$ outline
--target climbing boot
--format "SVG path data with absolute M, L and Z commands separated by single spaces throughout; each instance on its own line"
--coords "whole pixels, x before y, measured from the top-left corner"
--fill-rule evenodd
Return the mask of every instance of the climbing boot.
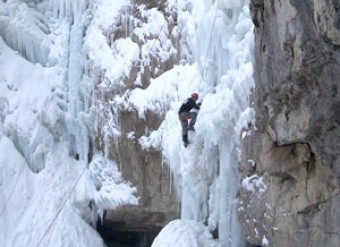
M 183 135 L 183 139 L 184 147 L 187 147 L 188 145 L 188 136 L 187 135 Z

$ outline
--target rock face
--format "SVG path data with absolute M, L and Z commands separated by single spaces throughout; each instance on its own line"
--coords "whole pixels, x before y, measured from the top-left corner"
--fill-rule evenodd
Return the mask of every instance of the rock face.
M 239 216 L 249 243 L 260 246 L 316 246 L 340 246 L 340 197 L 339 193 L 340 169 L 340 43 L 340 2 L 331 0 L 319 1 L 283 0 L 279 1 L 265 0 L 252 0 L 250 6 L 255 29 L 255 80 L 254 107 L 256 111 L 256 126 L 251 135 L 244 139 L 242 156 L 239 168 L 243 175 L 239 204 Z
M 119 118 L 122 124 L 121 129 L 122 136 L 127 136 L 128 132 L 135 131 L 135 139 L 125 138 L 119 139 L 112 147 L 112 158 L 120 164 L 121 170 L 123 177 L 134 184 L 137 189 L 139 198 L 139 205 L 124 207 L 118 210 L 108 211 L 105 218 L 113 228 L 119 231 L 153 232 L 157 233 L 162 228 L 171 220 L 177 217 L 178 213 L 176 195 L 174 188 L 171 188 L 171 180 L 169 168 L 166 164 L 162 164 L 162 156 L 159 150 L 143 150 L 137 140 L 144 133 L 143 130 L 150 128 L 156 128 L 159 121 L 158 116 L 153 116 L 150 112 L 146 117 L 150 122 L 139 119 L 135 111 L 122 111 Z
M 165 11 L 165 2 L 148 1 L 136 1 L 121 15 L 121 19 L 112 24 L 112 28 L 104 34 L 108 44 L 112 47 L 115 41 L 122 39 L 128 39 L 137 44 L 140 49 L 139 60 L 126 75 L 121 75 L 120 84 L 106 79 L 106 71 L 100 71 L 92 64 L 96 63 L 89 59 L 86 74 L 95 81 L 88 90 L 87 94 L 91 95 L 87 103 L 92 114 L 94 130 L 91 139 L 91 154 L 99 150 L 104 151 L 106 156 L 117 163 L 124 178 L 132 183 L 137 189 L 137 195 L 140 199 L 138 206 L 125 206 L 115 210 L 109 210 L 104 214 L 103 225 L 99 226 L 103 236 L 130 246 L 143 242 L 149 247 L 154 236 L 171 220 L 178 217 L 178 204 L 176 194 L 171 182 L 171 174 L 167 165 L 165 164 L 160 150 L 144 150 L 137 140 L 153 130 L 158 129 L 164 116 L 160 113 L 145 112 L 145 118 L 139 117 L 137 112 L 132 105 L 127 104 L 123 97 L 128 97 L 128 92 L 136 88 L 146 88 L 152 78 L 156 77 L 173 67 L 178 60 L 176 52 L 167 59 L 160 61 L 160 56 L 156 53 L 149 56 L 150 63 L 145 64 L 142 53 L 142 46 L 147 42 L 155 44 L 160 38 L 149 34 L 143 41 L 132 30 L 148 20 L 139 12 L 139 8 L 148 10 L 157 7 L 157 11 L 162 12 L 169 25 L 162 27 L 170 33 L 175 25 L 176 17 Z M 168 39 L 172 42 L 173 47 L 177 46 L 176 41 L 169 35 Z M 118 231 L 122 239 L 113 237 Z M 115 97 L 122 99 L 120 104 L 115 101 Z M 109 86 L 103 87 L 105 79 Z M 132 243 L 136 237 L 139 238 L 136 243 Z M 130 232 L 136 232 L 135 236 L 131 236 Z

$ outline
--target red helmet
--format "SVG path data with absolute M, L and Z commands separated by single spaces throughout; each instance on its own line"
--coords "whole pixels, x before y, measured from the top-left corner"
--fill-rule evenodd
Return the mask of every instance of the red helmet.
M 200 96 L 196 93 L 194 93 L 190 96 L 194 99 L 197 100 L 199 97 Z

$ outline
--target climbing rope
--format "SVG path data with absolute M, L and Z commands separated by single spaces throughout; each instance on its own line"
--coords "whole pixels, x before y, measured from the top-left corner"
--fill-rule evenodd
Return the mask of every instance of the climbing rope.
M 39 247 L 42 242 L 51 228 L 55 222 L 57 218 L 61 212 L 66 203 L 70 197 L 72 193 L 75 189 L 80 180 L 83 175 L 85 171 L 87 166 L 85 165 L 83 170 L 81 174 L 78 177 L 74 185 L 69 193 L 62 203 L 53 219 L 45 231 L 42 237 L 39 242 L 38 241 L 37 247 Z
M 6 202 L 1 212 L 0 217 L 1 218 L 5 212 L 9 203 L 9 202 L 11 198 L 14 193 L 14 191 L 21 177 L 21 176 L 23 173 L 25 167 L 25 163 L 24 163 L 21 169 L 20 173 L 17 178 L 15 183 L 10 192 L 9 196 L 6 201 Z
M 205 80 L 206 72 L 206 65 L 208 54 L 208 53 L 210 49 L 211 44 L 214 30 L 215 26 L 216 19 L 217 17 L 217 13 L 219 8 L 220 2 L 220 0 L 218 0 L 215 11 L 215 13 L 212 26 L 209 40 L 207 49 L 204 62 L 203 67 L 203 73 L 202 80 L 200 83 L 200 89 L 201 87 L 202 81 L 204 81 Z

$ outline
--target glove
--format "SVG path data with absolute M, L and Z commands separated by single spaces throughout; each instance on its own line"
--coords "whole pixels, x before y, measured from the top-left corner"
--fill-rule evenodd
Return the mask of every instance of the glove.
M 202 103 L 201 102 L 196 104 L 199 106 L 201 106 Z

